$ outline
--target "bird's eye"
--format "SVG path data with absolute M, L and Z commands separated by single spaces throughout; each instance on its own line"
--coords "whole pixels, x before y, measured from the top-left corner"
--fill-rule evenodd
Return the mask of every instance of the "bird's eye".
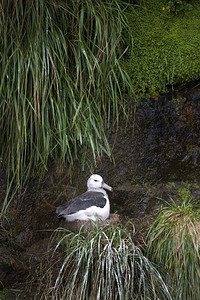
M 94 179 L 95 182 L 99 181 L 95 179 Z

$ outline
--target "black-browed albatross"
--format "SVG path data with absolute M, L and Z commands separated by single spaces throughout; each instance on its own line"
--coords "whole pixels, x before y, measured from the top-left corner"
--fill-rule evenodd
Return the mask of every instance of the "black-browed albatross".
M 90 176 L 87 182 L 87 191 L 84 193 L 72 199 L 68 202 L 56 208 L 56 213 L 59 218 L 65 218 L 65 220 L 71 222 L 77 220 L 91 220 L 96 221 L 98 218 L 104 221 L 109 217 L 110 213 L 110 204 L 107 193 L 104 189 L 111 191 L 113 191 L 112 187 L 104 183 L 103 179 L 100 175 L 94 174 Z

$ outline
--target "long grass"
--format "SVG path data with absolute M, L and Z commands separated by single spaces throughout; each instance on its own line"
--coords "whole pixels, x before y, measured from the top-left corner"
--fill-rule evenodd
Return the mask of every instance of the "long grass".
M 131 92 L 132 88 L 129 78 L 120 65 L 119 60 L 127 48 L 123 43 L 123 29 L 128 30 L 124 13 L 124 6 L 120 6 L 120 1 L 86 0 L 79 1 L 45 0 L 38 1 L 32 0 L 0 0 L 0 67 L 1 71 L 0 94 L 0 158 L 7 168 L 8 175 L 14 175 L 17 182 L 21 187 L 30 176 L 42 175 L 46 171 L 48 159 L 55 159 L 63 163 L 67 163 L 70 168 L 78 157 L 84 167 L 89 155 L 95 162 L 104 152 L 111 157 L 111 150 L 108 141 L 109 128 L 118 122 L 120 112 L 125 113 L 125 105 L 123 92 Z
M 200 290 L 199 286 L 200 274 L 200 238 L 199 234 L 200 230 L 200 210 L 196 204 L 192 202 L 191 198 L 188 198 L 188 191 L 186 191 L 183 201 L 177 204 L 172 198 L 167 207 L 163 207 L 160 211 L 154 222 L 150 228 L 147 241 L 147 256 L 149 257 L 163 268 L 166 272 L 166 282 L 171 288 L 173 299 L 200 299 Z
M 97 300 L 126 299 L 172 299 L 159 273 L 142 253 L 139 248 L 135 246 L 130 234 L 126 230 L 119 227 L 113 227 L 110 225 L 107 227 L 100 227 L 97 223 L 92 231 L 85 234 L 81 231 L 76 234 L 65 229 L 58 229 L 60 236 L 54 251 L 55 258 L 61 255 L 59 249 L 65 254 L 55 277 L 55 262 L 48 270 L 45 277 L 46 288 L 42 284 L 43 290 L 43 295 L 40 299 L 93 299 Z

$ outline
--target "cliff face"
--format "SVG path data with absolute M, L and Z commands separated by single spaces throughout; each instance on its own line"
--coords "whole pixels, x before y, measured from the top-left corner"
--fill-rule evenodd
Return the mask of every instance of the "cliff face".
M 200 101 L 197 90 L 189 96 L 185 95 L 163 96 L 152 100 L 141 99 L 137 105 L 134 122 L 132 118 L 125 132 L 123 123 L 118 132 L 114 132 L 110 137 L 115 163 L 111 162 L 107 157 L 103 157 L 96 167 L 92 172 L 99 173 L 114 189 L 114 193 L 109 195 L 111 203 L 111 213 L 117 212 L 124 222 L 132 217 L 136 228 L 137 238 L 140 239 L 140 234 L 148 223 L 147 218 L 163 203 L 162 199 L 167 200 L 169 195 L 176 195 L 176 187 L 184 186 L 186 182 L 191 184 L 191 191 L 194 198 L 199 197 L 200 153 Z M 46 254 L 49 239 L 52 233 L 50 230 L 61 226 L 55 215 L 55 208 L 73 197 L 85 191 L 87 178 L 90 173 L 87 169 L 81 173 L 79 162 L 73 170 L 72 181 L 67 177 L 67 167 L 63 167 L 63 171 L 58 173 L 56 164 L 50 165 L 43 181 L 39 182 L 35 180 L 31 182 L 24 193 L 16 195 L 8 211 L 8 216 L 2 220 L 1 225 L 0 251 L 1 255 L 0 266 L 1 273 L 0 281 L 9 288 L 13 287 L 20 288 L 28 278 L 34 277 Z M 0 184 L 1 198 L 5 197 L 6 183 L 2 174 Z M 39 284 L 35 277 L 35 285 Z

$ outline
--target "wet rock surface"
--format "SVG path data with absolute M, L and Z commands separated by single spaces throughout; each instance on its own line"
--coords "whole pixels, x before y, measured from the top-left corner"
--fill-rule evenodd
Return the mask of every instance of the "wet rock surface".
M 179 97 L 164 96 L 157 99 L 145 100 L 141 99 L 137 106 L 133 129 L 132 118 L 126 131 L 122 130 L 110 136 L 110 141 L 112 145 L 115 163 L 104 157 L 98 164 L 94 171 L 102 176 L 106 182 L 114 188 L 114 193 L 109 193 L 111 205 L 111 212 L 115 215 L 119 215 L 120 221 L 125 224 L 131 218 L 136 228 L 136 242 L 142 240 L 148 227 L 151 216 L 170 195 L 174 196 L 176 192 L 176 186 L 181 186 L 186 181 L 193 184 L 193 198 L 200 198 L 200 170 L 199 166 L 200 160 L 200 100 L 197 96 L 192 98 L 183 96 Z M 36 270 L 42 263 L 47 251 L 49 239 L 53 230 L 63 225 L 56 217 L 55 212 L 56 207 L 86 190 L 86 181 L 91 172 L 87 170 L 81 173 L 78 165 L 74 169 L 71 180 L 67 176 L 67 166 L 59 173 L 54 164 L 49 164 L 49 169 L 42 182 L 33 180 L 24 192 L 16 196 L 8 210 L 8 217 L 3 217 L 1 221 L 0 240 L 0 282 L 3 287 L 16 288 L 24 291 L 24 283 L 30 281 L 37 286 L 38 280 L 32 280 L 32 274 L 37 274 Z M 0 198 L 3 203 L 6 191 L 5 174 L 0 170 L 1 174 L 0 185 Z M 5 299 L 27 299 L 27 292 L 12 293 Z M 33 299 L 32 293 L 28 298 Z M 169 185 L 172 181 L 175 185 Z

